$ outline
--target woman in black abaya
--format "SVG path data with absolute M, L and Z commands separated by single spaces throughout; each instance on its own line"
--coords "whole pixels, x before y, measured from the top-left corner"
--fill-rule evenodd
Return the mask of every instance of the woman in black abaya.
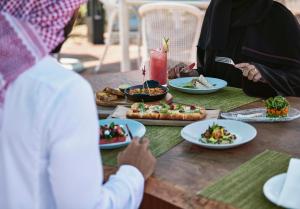
M 205 17 L 197 50 L 198 60 L 198 72 L 207 76 L 220 78 L 226 80 L 230 86 L 242 88 L 248 95 L 262 97 L 268 97 L 277 95 L 290 96 L 300 96 L 300 26 L 296 19 L 290 11 L 282 5 L 272 0 L 212 0 Z M 216 62 L 215 57 L 230 57 L 236 64 L 235 66 Z

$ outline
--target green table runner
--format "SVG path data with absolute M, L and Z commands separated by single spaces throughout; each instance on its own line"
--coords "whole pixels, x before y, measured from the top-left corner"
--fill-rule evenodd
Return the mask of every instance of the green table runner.
M 219 109 L 223 111 L 228 111 L 247 104 L 260 100 L 259 98 L 251 97 L 247 96 L 241 89 L 237 88 L 229 87 L 227 87 L 215 93 L 202 95 L 193 95 L 185 93 L 180 92 L 173 89 L 170 89 L 170 93 L 174 96 L 174 102 L 176 102 L 188 104 L 199 104 L 206 107 L 206 108 L 210 108 Z
M 250 97 L 244 94 L 242 90 L 236 88 L 228 87 L 216 93 L 205 95 L 193 95 L 179 92 L 174 90 L 170 90 L 170 91 L 174 98 L 174 102 L 177 102 L 189 104 L 200 104 L 208 108 L 213 108 L 220 109 L 223 111 L 227 111 L 241 106 L 258 100 L 260 99 L 256 98 Z M 180 134 L 181 128 L 179 127 L 150 126 L 149 126 L 146 127 L 147 130 L 146 135 L 150 141 L 150 149 L 155 156 L 158 157 L 172 148 L 182 141 Z M 123 149 L 117 149 L 115 150 L 102 150 L 101 152 L 102 158 L 104 165 L 116 166 L 117 158 L 118 153 Z
M 272 151 L 267 150 L 249 161 L 245 163 L 231 173 L 214 184 L 205 189 L 201 192 L 198 193 L 209 198 L 227 203 L 241 209 L 279 209 L 279 207 L 269 202 L 264 196 L 262 189 L 264 184 L 267 180 L 273 176 L 287 171 L 288 165 L 290 159 L 289 155 Z

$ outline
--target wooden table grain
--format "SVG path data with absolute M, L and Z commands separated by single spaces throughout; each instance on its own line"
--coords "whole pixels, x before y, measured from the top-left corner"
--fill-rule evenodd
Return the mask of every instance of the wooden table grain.
M 222 177 L 228 174 L 243 163 L 249 160 L 258 154 L 268 149 L 277 151 L 287 153 L 295 157 L 300 157 L 300 119 L 291 122 L 277 123 L 250 123 L 256 128 L 258 133 L 255 139 L 249 143 L 236 148 L 225 150 L 213 150 L 207 149 L 185 142 L 181 143 L 157 159 L 157 166 L 155 172 L 146 185 L 145 192 L 145 196 L 141 208 L 232 208 L 227 205 L 208 200 L 202 197 L 196 196 L 196 192 L 201 190 L 212 184 Z M 91 84 L 94 90 L 99 90 L 107 86 L 117 87 L 120 84 L 125 83 L 136 84 L 141 83 L 141 76 L 139 71 L 129 71 L 131 72 L 100 75 L 94 75 L 86 78 Z M 292 107 L 300 109 L 300 98 L 290 97 L 288 99 Z M 262 107 L 262 102 L 255 102 L 244 106 L 238 109 L 244 109 L 258 107 Z M 107 176 L 116 169 L 105 167 Z

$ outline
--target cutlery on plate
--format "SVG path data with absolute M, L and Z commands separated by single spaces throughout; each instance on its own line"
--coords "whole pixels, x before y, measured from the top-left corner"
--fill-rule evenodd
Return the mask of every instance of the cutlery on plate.
M 235 117 L 240 118 L 251 118 L 263 116 L 263 113 L 255 113 L 251 114 L 237 114 L 237 116 Z
M 128 132 L 129 136 L 132 141 L 133 137 L 132 133 L 127 124 L 126 123 L 126 128 Z
M 226 57 L 220 57 L 216 56 L 215 59 L 216 62 L 224 63 L 227 64 L 235 66 L 233 65 L 235 65 L 234 61 L 230 58 Z
M 133 138 L 133 136 L 131 130 L 130 130 L 128 125 L 127 124 L 125 125 L 129 135 L 131 141 Z M 139 138 L 139 142 L 142 143 L 143 143 L 143 138 Z

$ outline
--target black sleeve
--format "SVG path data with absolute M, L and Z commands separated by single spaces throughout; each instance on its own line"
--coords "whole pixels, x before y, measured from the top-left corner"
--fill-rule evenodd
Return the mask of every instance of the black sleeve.
M 272 88 L 276 91 L 278 95 L 287 96 L 300 96 L 300 69 L 290 68 L 285 67 L 277 68 L 269 67 L 261 64 L 255 63 L 254 64 L 260 72 L 262 76 Z
M 199 74 L 203 74 L 204 60 L 205 54 L 205 50 L 203 50 L 198 44 L 197 49 L 197 71 Z

